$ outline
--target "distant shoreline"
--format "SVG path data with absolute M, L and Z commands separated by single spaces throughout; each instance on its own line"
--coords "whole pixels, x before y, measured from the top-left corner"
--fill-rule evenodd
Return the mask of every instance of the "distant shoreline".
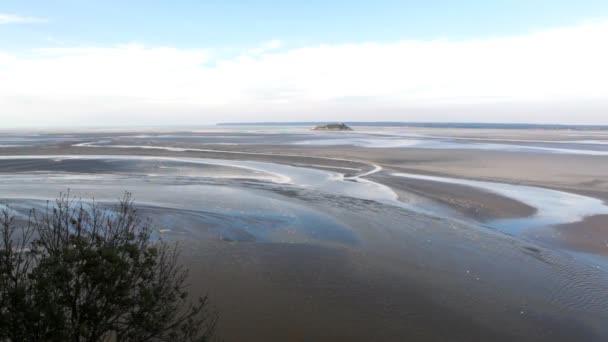
M 416 127 L 439 128 L 475 128 L 486 129 L 490 128 L 501 129 L 537 129 L 560 130 L 608 130 L 608 125 L 578 125 L 556 124 L 538 124 L 516 123 L 465 123 L 443 122 L 354 122 L 344 121 L 344 125 L 353 126 L 395 127 Z M 236 122 L 234 123 L 217 123 L 216 126 L 310 126 L 312 127 L 327 124 L 333 122 Z

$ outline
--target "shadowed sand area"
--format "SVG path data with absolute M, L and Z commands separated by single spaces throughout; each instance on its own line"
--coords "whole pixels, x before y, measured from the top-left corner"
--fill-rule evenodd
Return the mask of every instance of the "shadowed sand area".
M 296 129 L 278 134 L 264 131 L 141 133 L 75 133 L 69 136 L 39 136 L 28 146 L 16 146 L 0 149 L 0 205 L 8 204 L 22 215 L 68 188 L 77 196 L 92 197 L 104 204 L 118 198 L 124 190 L 132 191 L 143 215 L 152 218 L 159 237 L 181 241 L 183 260 L 191 270 L 193 292 L 208 293 L 221 312 L 220 332 L 226 340 L 353 341 L 602 341 L 608 339 L 608 272 L 596 262 L 605 256 L 608 232 L 604 229 L 607 215 L 553 215 L 551 201 L 538 202 L 542 195 L 563 192 L 602 207 L 601 200 L 608 198 L 608 156 L 562 153 L 404 147 L 393 142 L 407 134 L 446 136 L 472 144 L 484 139 L 507 139 L 500 144 L 522 144 L 514 140 L 555 141 L 563 147 L 571 140 L 600 139 L 542 132 L 491 132 L 495 137 L 475 135 L 475 131 L 415 130 L 403 132 L 385 131 L 364 133 L 311 133 Z M 527 189 L 533 198 L 528 199 L 478 186 L 478 180 L 505 190 Z M 357 141 L 380 139 L 384 147 L 363 147 L 350 144 Z M 551 225 L 538 225 L 538 215 L 551 215 Z M 342 146 L 324 145 L 323 140 L 345 138 Z M 517 231 L 493 225 L 498 222 L 517 225 Z M 395 176 L 400 173 L 416 174 L 418 179 Z M 299 141 L 316 141 L 312 144 L 295 144 Z M 439 146 L 445 138 L 428 145 Z M 553 224 L 573 218 L 574 222 Z

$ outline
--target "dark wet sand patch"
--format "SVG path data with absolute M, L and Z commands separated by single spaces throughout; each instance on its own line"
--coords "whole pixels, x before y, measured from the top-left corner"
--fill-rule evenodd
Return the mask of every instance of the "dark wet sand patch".
M 402 200 L 407 202 L 408 193 L 413 193 L 440 203 L 460 212 L 466 216 L 475 220 L 482 222 L 498 219 L 503 219 L 527 217 L 534 215 L 536 213 L 536 209 L 524 203 L 496 194 L 464 185 L 452 184 L 399 177 L 395 177 L 387 175 L 387 171 L 369 178 L 373 180 L 379 182 L 388 186 L 399 193 Z
M 566 249 L 604 256 L 608 256 L 608 215 L 597 215 L 585 218 L 583 221 L 566 224 L 540 228 L 527 232 L 526 235 L 534 237 L 539 236 L 550 243 Z
M 486 323 L 477 316 L 443 305 L 441 301 L 442 293 L 414 282 L 406 275 L 391 272 L 371 264 L 360 265 L 361 260 L 349 249 L 335 249 L 309 245 L 298 245 L 239 243 L 208 244 L 191 245 L 185 259 L 191 269 L 193 284 L 206 284 L 200 291 L 209 293 L 222 314 L 220 331 L 227 341 L 479 341 L 525 341 L 526 328 L 529 340 L 574 341 L 579 338 L 593 342 L 594 336 L 585 334 L 586 329 L 573 322 L 557 322 L 548 317 L 526 316 L 529 322 L 517 327 Z M 520 312 L 512 312 L 515 318 Z

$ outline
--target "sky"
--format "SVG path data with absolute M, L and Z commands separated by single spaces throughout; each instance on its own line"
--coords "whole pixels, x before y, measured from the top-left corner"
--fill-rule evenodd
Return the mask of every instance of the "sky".
M 233 1 L 154 1 L 0 0 L 0 127 L 171 125 L 200 125 L 224 122 L 299 121 L 523 122 L 528 123 L 608 124 L 608 1 L 525 0 L 499 1 L 339 1 Z

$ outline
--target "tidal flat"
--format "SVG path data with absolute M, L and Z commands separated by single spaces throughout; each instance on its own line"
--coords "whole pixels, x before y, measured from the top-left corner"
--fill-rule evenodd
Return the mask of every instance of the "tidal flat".
M 160 238 L 178 240 L 183 249 L 182 258 L 190 269 L 193 293 L 208 293 L 221 314 L 220 333 L 227 341 L 253 340 L 328 341 L 603 341 L 608 340 L 608 204 L 608 131 L 510 129 L 400 128 L 358 127 L 354 132 L 318 132 L 299 127 L 217 127 L 184 130 L 10 132 L 0 133 L 0 206 L 9 206 L 20 216 L 32 208 L 41 208 L 68 188 L 71 195 L 110 204 L 127 191 L 132 193 L 143 215 L 150 217 Z

